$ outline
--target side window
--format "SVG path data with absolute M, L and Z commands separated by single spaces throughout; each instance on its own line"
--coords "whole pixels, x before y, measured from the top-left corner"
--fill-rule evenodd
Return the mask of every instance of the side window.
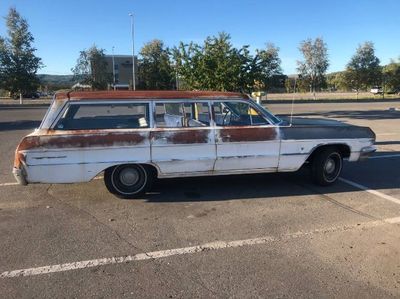
M 57 124 L 55 129 L 62 130 L 77 130 L 100 129 L 120 129 L 143 128 L 149 128 L 149 105 L 144 103 L 108 104 L 70 104 Z
M 215 122 L 217 126 L 250 126 L 265 125 L 269 123 L 258 111 L 249 104 L 244 102 L 235 102 L 216 102 L 213 104 L 214 116 Z
M 210 125 L 210 114 L 209 110 L 208 103 L 198 102 L 187 102 L 185 103 L 181 102 L 179 103 L 157 103 L 155 109 L 156 107 L 155 115 L 156 123 L 157 127 L 162 128 L 185 127 L 202 127 Z

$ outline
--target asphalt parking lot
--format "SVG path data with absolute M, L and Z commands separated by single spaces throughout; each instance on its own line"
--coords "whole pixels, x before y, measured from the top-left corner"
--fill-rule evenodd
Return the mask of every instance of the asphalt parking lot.
M 19 140 L 40 123 L 46 108 L 40 105 L 24 108 L 9 106 L 0 106 L 0 292 L 2 298 L 107 297 L 115 298 L 248 297 L 340 297 L 387 298 L 400 296 L 400 102 L 378 103 L 340 103 L 296 104 L 294 110 L 298 117 L 326 117 L 371 127 L 377 135 L 378 152 L 369 160 L 358 163 L 346 163 L 340 181 L 332 187 L 319 187 L 310 183 L 306 170 L 291 174 L 265 174 L 203 178 L 170 179 L 158 181 L 150 194 L 138 200 L 122 200 L 109 195 L 101 178 L 85 184 L 63 185 L 30 185 L 26 187 L 15 185 L 11 172 L 14 151 Z M 273 104 L 268 107 L 277 114 L 289 114 L 291 104 Z

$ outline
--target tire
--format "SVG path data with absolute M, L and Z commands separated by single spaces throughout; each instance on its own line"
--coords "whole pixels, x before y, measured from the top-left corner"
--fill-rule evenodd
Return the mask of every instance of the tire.
M 107 188 L 109 192 L 120 198 L 128 199 L 132 199 L 144 194 L 149 190 L 153 181 L 153 173 L 150 168 L 144 165 L 136 164 L 122 164 L 105 170 L 104 177 L 104 181 Z
M 327 148 L 317 154 L 312 163 L 312 176 L 315 183 L 322 186 L 327 186 L 333 184 L 337 180 L 340 175 L 343 165 L 343 159 L 341 153 L 337 149 L 333 148 Z

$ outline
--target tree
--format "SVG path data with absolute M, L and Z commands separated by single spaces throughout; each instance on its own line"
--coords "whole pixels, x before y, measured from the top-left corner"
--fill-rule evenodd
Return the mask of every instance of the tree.
M 41 59 L 35 55 L 36 49 L 32 46 L 34 39 L 32 35 L 29 31 L 29 27 L 27 21 L 19 15 L 15 8 L 10 8 L 9 12 L 6 18 L 7 33 L 7 37 L 0 37 L 0 87 L 10 92 L 11 95 L 27 93 L 36 90 L 39 85 L 39 81 L 36 75 L 37 71 L 42 67 Z
M 185 86 L 189 89 L 232 91 L 237 89 L 239 85 L 243 85 L 245 80 L 240 74 L 241 68 L 243 61 L 247 59 L 246 55 L 248 54 L 247 48 L 242 49 L 242 54 L 230 44 L 230 36 L 225 33 L 221 33 L 216 37 L 207 37 L 202 46 L 192 42 L 187 45 L 182 43 L 172 51 L 176 66 L 179 76 L 183 79 Z
M 156 39 L 149 42 L 144 45 L 140 52 L 141 57 L 138 63 L 139 85 L 141 89 L 165 90 L 173 88 L 175 84 L 175 73 L 170 61 L 169 52 L 168 48 L 164 48 L 164 45 L 162 41 Z
M 230 35 L 223 32 L 216 36 L 207 37 L 202 46 L 192 42 L 188 44 L 181 43 L 178 47 L 173 48 L 172 53 L 178 74 L 188 89 L 231 91 L 241 91 L 250 92 L 254 90 L 266 89 L 271 82 L 271 78 L 275 75 L 281 74 L 280 64 L 280 60 L 278 55 L 279 49 L 272 44 L 268 44 L 266 49 L 256 50 L 254 56 L 250 54 L 249 45 L 242 46 L 240 49 L 234 47 L 230 41 Z
M 381 81 L 381 73 L 380 60 L 375 55 L 375 51 L 373 42 L 365 42 L 364 44 L 360 45 L 346 67 L 346 74 L 345 72 L 346 84 L 352 89 L 356 90 L 358 96 L 359 91 L 362 89 L 366 90 L 374 85 L 380 85 Z
M 399 92 L 400 90 L 400 57 L 398 62 L 397 62 L 393 60 L 387 65 L 383 67 L 382 71 L 384 80 L 384 88 L 388 88 L 388 91 L 395 92 Z
M 346 91 L 348 88 L 345 82 L 345 72 L 341 71 L 342 72 L 334 72 L 326 75 L 326 81 L 328 89 L 332 91 L 340 90 L 342 91 Z
M 252 61 L 248 73 L 246 69 L 245 76 L 250 76 L 250 79 L 247 86 L 251 89 L 266 90 L 275 87 L 284 86 L 284 82 L 285 78 L 282 77 L 282 71 L 280 66 L 281 62 L 279 55 L 279 48 L 272 43 L 268 43 L 265 49 L 260 50 L 256 48 L 256 54 Z M 255 86 L 254 82 L 260 82 L 261 84 Z
M 111 83 L 112 75 L 107 72 L 107 62 L 105 58 L 104 49 L 97 48 L 95 44 L 87 50 L 80 51 L 80 54 L 77 60 L 75 67 L 71 69 L 74 75 L 74 80 L 80 83 L 89 85 L 95 90 L 103 90 L 107 88 L 108 83 Z
M 299 49 L 304 57 L 304 61 L 297 61 L 298 66 L 298 70 L 302 77 L 310 82 L 310 92 L 313 92 L 315 99 L 315 93 L 316 89 L 320 87 L 324 82 L 326 72 L 329 65 L 327 49 L 327 46 L 323 39 L 319 37 L 314 40 L 310 39 L 305 40 L 300 43 Z

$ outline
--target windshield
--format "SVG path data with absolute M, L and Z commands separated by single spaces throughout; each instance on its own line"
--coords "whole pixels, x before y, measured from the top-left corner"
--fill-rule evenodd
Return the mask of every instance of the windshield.
M 274 125 L 276 125 L 282 122 L 282 120 L 276 116 L 266 108 L 254 101 L 254 103 L 264 115 L 265 116 L 271 121 L 272 121 Z

